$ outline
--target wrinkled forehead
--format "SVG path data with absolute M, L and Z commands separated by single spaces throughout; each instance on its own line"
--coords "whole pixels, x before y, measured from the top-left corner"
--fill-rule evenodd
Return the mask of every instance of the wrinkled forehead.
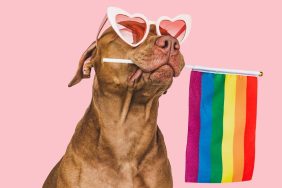
M 150 27 L 150 33 L 153 34 L 157 35 L 156 29 L 156 25 L 155 24 L 151 24 Z

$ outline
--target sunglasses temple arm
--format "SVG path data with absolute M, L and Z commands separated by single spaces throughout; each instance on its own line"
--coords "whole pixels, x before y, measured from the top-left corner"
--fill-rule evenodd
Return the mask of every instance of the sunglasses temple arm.
M 105 15 L 102 22 L 100 26 L 97 34 L 96 41 L 98 41 L 98 38 L 100 33 L 108 19 L 107 16 L 108 15 Z

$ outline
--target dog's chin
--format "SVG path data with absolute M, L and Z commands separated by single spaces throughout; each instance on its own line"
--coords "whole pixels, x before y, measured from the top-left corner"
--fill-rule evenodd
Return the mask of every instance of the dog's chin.
M 172 82 L 174 74 L 174 72 L 173 68 L 169 65 L 164 65 L 160 67 L 152 72 L 149 77 L 151 81 L 155 84 L 155 83 L 158 84 L 170 84 Z

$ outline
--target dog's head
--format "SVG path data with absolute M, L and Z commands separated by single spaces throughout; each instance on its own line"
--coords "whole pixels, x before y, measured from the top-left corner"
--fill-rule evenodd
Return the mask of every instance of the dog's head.
M 130 89 L 147 98 L 150 98 L 155 95 L 162 95 L 170 86 L 174 77 L 178 77 L 185 64 L 180 49 L 180 45 L 177 39 L 169 35 L 158 36 L 154 25 L 151 25 L 149 35 L 143 43 L 136 47 L 132 47 L 123 41 L 115 32 L 111 27 L 104 32 L 99 39 L 89 46 L 82 56 L 80 60 L 77 72 L 73 79 L 69 84 L 69 88 L 81 81 L 81 79 L 90 77 L 91 68 L 94 67 L 96 74 L 94 82 L 104 91 L 113 93 L 120 93 Z M 101 62 L 103 58 L 110 58 L 127 59 L 133 60 L 134 64 L 122 64 Z

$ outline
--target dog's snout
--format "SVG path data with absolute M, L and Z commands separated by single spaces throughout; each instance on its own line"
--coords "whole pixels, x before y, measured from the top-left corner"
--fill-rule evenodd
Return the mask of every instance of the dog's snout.
M 170 51 L 171 55 L 174 55 L 178 53 L 180 48 L 180 44 L 179 44 L 178 40 L 170 36 L 162 36 L 160 37 L 156 40 L 156 41 L 155 45 L 163 50 L 164 53 L 169 53 Z

